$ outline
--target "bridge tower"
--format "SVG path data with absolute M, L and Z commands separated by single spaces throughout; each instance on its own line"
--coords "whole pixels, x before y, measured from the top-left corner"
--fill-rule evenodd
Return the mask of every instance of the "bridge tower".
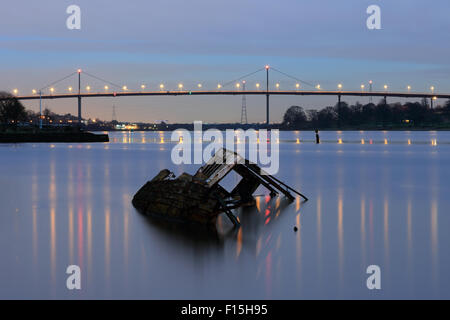
M 248 124 L 247 113 L 246 95 L 244 93 L 242 96 L 242 101 L 241 118 L 241 124 Z M 243 90 L 245 93 L 246 87 L 246 82 L 244 79 L 243 84 Z
M 81 99 L 81 69 L 78 69 L 78 126 L 81 127 L 81 118 L 82 120 L 81 111 L 82 106 Z

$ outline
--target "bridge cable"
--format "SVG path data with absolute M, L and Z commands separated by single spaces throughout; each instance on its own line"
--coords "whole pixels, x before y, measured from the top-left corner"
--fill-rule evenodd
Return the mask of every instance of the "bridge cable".
M 65 80 L 69 78 L 75 74 L 79 73 L 78 72 L 74 72 L 69 75 L 61 79 L 49 84 L 46 86 L 38 90 L 39 91 L 41 91 L 56 84 Z
M 284 75 L 285 76 L 295 80 L 303 83 L 314 88 L 315 86 L 312 84 L 308 82 L 302 80 L 290 75 L 283 72 L 273 67 L 270 68 L 275 71 Z
M 120 89 L 122 88 L 121 86 L 106 80 L 99 77 L 93 75 L 85 71 L 84 72 L 82 72 L 88 76 L 100 81 L 107 83 Z
M 225 87 L 231 84 L 241 80 L 245 78 L 249 77 L 261 71 L 265 70 L 265 68 L 262 68 L 258 70 L 251 73 L 245 75 L 239 78 L 232 81 L 230 81 L 226 83 L 223 85 L 221 86 L 224 87 Z

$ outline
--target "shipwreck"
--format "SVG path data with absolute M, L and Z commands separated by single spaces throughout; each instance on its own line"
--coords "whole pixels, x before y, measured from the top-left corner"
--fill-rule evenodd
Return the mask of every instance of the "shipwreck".
M 255 205 L 254 193 L 260 185 L 267 189 L 272 197 L 282 193 L 292 202 L 295 198 L 291 192 L 301 197 L 307 202 L 307 197 L 287 185 L 273 176 L 267 174 L 257 165 L 243 158 L 236 153 L 225 149 L 219 149 L 212 158 L 193 175 L 184 173 L 177 177 L 167 169 L 161 171 L 152 180 L 147 182 L 134 196 L 132 202 L 135 208 L 144 215 L 180 222 L 190 222 L 209 225 L 215 225 L 218 215 L 224 212 L 236 227 L 240 225 L 239 220 L 231 211 L 236 208 Z M 221 186 L 220 182 L 233 171 L 243 177 L 236 186 L 230 192 Z

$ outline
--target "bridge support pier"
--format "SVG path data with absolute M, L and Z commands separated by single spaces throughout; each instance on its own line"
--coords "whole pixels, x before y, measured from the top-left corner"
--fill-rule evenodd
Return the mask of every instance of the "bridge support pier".
M 80 129 L 82 125 L 81 121 L 82 119 L 81 110 L 82 106 L 81 97 L 81 69 L 79 69 L 78 72 L 78 126 Z
M 81 112 L 82 104 L 81 97 L 79 94 L 78 99 L 78 126 L 81 127 L 81 121 L 82 117 Z
M 340 129 L 341 126 L 341 96 L 339 93 L 338 98 L 338 125 Z
M 43 125 L 42 117 L 42 92 L 40 89 L 39 93 L 40 97 L 39 110 L 40 108 L 39 124 L 39 129 L 42 130 L 42 123 Z

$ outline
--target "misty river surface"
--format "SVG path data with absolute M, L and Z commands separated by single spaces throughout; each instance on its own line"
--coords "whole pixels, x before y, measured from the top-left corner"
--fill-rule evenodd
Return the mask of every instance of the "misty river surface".
M 111 143 L 88 144 L 0 144 L 0 298 L 59 299 L 99 298 L 178 299 L 206 299 L 399 298 L 450 298 L 450 132 L 355 132 L 321 132 L 322 144 L 315 145 L 313 132 L 280 132 L 280 169 L 276 177 L 308 196 L 310 200 L 304 203 L 298 198 L 290 204 L 284 197 L 269 198 L 263 189 L 257 190 L 256 207 L 236 211 L 243 226 L 235 231 L 225 215 L 219 218 L 216 232 L 202 232 L 159 222 L 142 216 L 132 207 L 131 200 L 136 191 L 161 170 L 167 168 L 178 175 L 185 171 L 194 174 L 198 166 L 176 166 L 171 160 L 170 132 L 110 132 Z M 77 264 L 81 269 L 81 290 L 69 291 L 66 287 L 66 267 Z M 366 268 L 377 264 L 381 269 L 381 290 L 368 290 Z M 238 181 L 233 177 L 224 182 L 230 185 Z

